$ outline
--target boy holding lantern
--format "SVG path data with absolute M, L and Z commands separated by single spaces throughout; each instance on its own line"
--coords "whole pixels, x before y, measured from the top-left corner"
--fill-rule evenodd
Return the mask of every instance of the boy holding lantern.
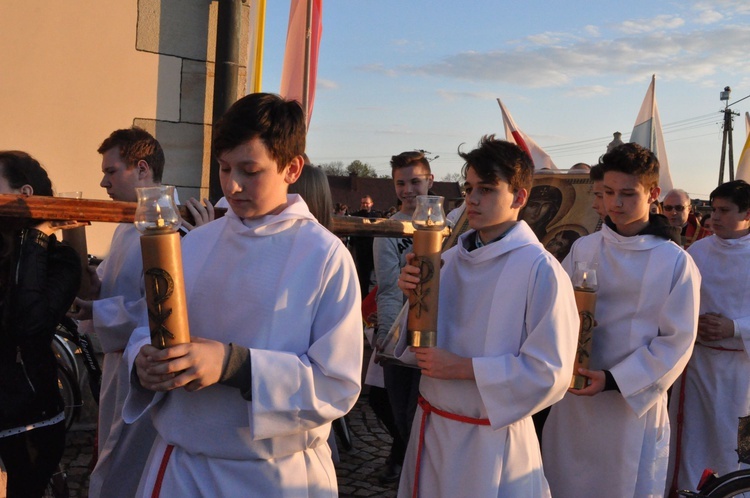
M 562 398 L 570 382 L 576 347 L 578 317 L 572 285 L 559 263 L 542 246 L 529 226 L 517 216 L 525 204 L 532 184 L 533 164 L 525 152 L 514 144 L 485 135 L 476 150 L 460 154 L 465 161 L 466 210 L 471 230 L 461 235 L 456 246 L 443 254 L 444 264 L 440 276 L 437 348 L 413 348 L 422 372 L 419 407 L 413 425 L 399 489 L 399 497 L 420 496 L 438 497 L 457 496 L 549 496 L 549 488 L 543 472 L 539 446 L 531 415 Z M 399 287 L 407 294 L 416 288 L 420 271 L 411 255 L 399 278 Z
M 159 433 L 140 483 L 139 497 L 160 491 L 167 496 L 335 496 L 338 488 L 327 440 L 331 422 L 349 412 L 359 395 L 362 348 L 360 296 L 354 262 L 339 239 L 318 224 L 299 195 L 287 195 L 287 187 L 298 179 L 304 163 L 306 125 L 300 105 L 270 94 L 251 94 L 237 101 L 214 126 L 213 149 L 219 163 L 221 185 L 230 208 L 226 215 L 187 234 L 182 245 L 191 342 L 159 350 L 149 344 L 148 329 L 139 329 L 141 341 L 132 340 L 127 351 L 135 372 L 123 415 L 128 422 L 150 414 Z
M 584 389 L 572 390 L 552 408 L 544 428 L 543 449 L 545 469 L 554 497 L 663 496 L 666 477 L 669 449 L 669 423 L 667 411 L 667 391 L 688 362 L 696 335 L 700 278 L 697 268 L 688 254 L 670 240 L 671 231 L 664 217 L 650 214 L 650 205 L 659 195 L 659 164 L 654 154 L 641 146 L 631 143 L 622 145 L 605 154 L 599 161 L 603 171 L 604 203 L 608 217 L 600 231 L 577 240 L 562 265 L 572 274 L 576 262 L 596 263 L 598 284 L 596 312 L 589 369 L 579 369 L 578 373 L 590 379 Z

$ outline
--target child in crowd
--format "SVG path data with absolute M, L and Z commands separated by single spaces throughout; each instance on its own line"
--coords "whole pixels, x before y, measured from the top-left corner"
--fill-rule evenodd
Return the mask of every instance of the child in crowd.
M 379 477 L 382 482 L 396 482 L 399 478 L 413 419 L 416 409 L 420 378 L 420 373 L 418 369 L 392 363 L 383 363 L 384 382 L 397 433 L 392 435 L 394 440 L 386 465 Z M 377 335 L 379 345 L 392 326 L 405 301 L 403 294 L 398 287 L 398 279 L 401 269 L 406 263 L 406 256 L 412 252 L 412 237 L 388 238 L 375 238 L 373 249 L 375 275 L 378 288 L 376 297 L 378 314 Z M 391 219 L 401 221 L 410 221 L 416 208 L 417 196 L 427 194 L 433 183 L 433 177 L 429 163 L 422 151 L 406 151 L 391 158 L 392 173 L 396 195 L 401 204 L 399 210 Z M 382 411 L 383 407 L 375 405 L 376 414 Z
M 743 468 L 748 468 L 747 455 L 738 459 L 738 423 L 750 415 L 750 358 L 748 354 L 750 342 L 750 234 L 750 185 L 741 180 L 721 184 L 710 195 L 712 210 L 711 225 L 715 235 L 697 241 L 689 247 L 688 252 L 694 259 L 702 277 L 698 339 L 685 373 L 675 385 L 670 406 L 670 415 L 673 422 L 670 458 L 670 482 L 673 491 L 683 489 L 695 490 L 704 469 L 710 468 L 722 475 Z
M 213 149 L 218 160 L 222 187 L 230 208 L 225 217 L 196 228 L 183 239 L 183 262 L 192 342 L 159 350 L 148 344 L 148 329 L 138 329 L 141 341 L 132 340 L 126 353 L 135 370 L 123 416 L 128 422 L 150 414 L 159 433 L 140 483 L 139 496 L 149 496 L 160 489 L 164 496 L 267 496 L 337 496 L 336 477 L 327 441 L 331 422 L 349 412 L 360 392 L 362 334 L 359 287 L 353 261 L 340 240 L 318 223 L 298 194 L 287 195 L 287 187 L 296 181 L 303 169 L 306 127 L 300 105 L 270 94 L 251 94 L 237 101 L 214 126 Z
M 525 152 L 514 144 L 485 135 L 477 149 L 463 153 L 467 216 L 472 230 L 461 235 L 456 246 L 443 253 L 444 265 L 441 271 L 437 348 L 412 348 L 422 371 L 419 406 L 415 417 L 399 489 L 399 497 L 509 496 L 550 497 L 531 415 L 563 398 L 571 379 L 579 321 L 571 282 L 559 263 L 544 248 L 526 222 L 518 220 L 519 212 L 526 202 L 532 185 L 533 164 Z M 406 294 L 416 288 L 421 272 L 412 253 L 401 273 L 399 286 Z
M 649 214 L 649 206 L 659 195 L 659 164 L 653 153 L 635 144 L 624 144 L 605 154 L 599 164 L 603 170 L 604 204 L 608 216 L 601 230 L 576 241 L 562 265 L 571 276 L 576 262 L 597 263 L 598 285 L 590 369 L 578 369 L 579 373 L 589 378 L 589 384 L 583 389 L 570 391 L 552 410 L 544 428 L 543 449 L 545 471 L 554 497 L 639 497 L 662 496 L 666 479 L 669 441 L 669 423 L 667 411 L 667 391 L 685 367 L 693 348 L 697 327 L 700 276 L 691 257 L 670 240 L 670 232 L 665 217 Z

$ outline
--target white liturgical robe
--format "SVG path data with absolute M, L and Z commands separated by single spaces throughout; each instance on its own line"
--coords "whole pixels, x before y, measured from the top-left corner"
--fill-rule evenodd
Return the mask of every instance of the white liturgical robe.
M 299 195 L 288 195 L 289 205 L 279 214 L 256 220 L 241 220 L 230 209 L 224 217 L 200 227 L 188 234 L 182 244 L 189 319 L 191 335 L 249 348 L 251 364 L 251 401 L 244 399 L 239 389 L 218 383 L 192 393 L 182 389 L 156 394 L 132 383 L 123 416 L 130 422 L 150 413 L 159 434 L 140 484 L 139 495 L 150 496 L 168 443 L 174 446 L 163 475 L 161 497 L 231 496 L 288 497 L 337 495 L 336 477 L 327 441 L 332 421 L 348 413 L 359 395 L 363 346 L 360 294 L 353 260 L 341 241 L 315 221 Z M 126 354 L 131 365 L 147 335 L 139 329 L 142 341 L 132 340 Z
M 123 358 L 123 352 L 134 330 L 148 324 L 143 277 L 140 243 L 140 234 L 133 224 L 119 224 L 112 238 L 110 253 L 97 269 L 101 284 L 99 299 L 93 302 L 92 325 L 105 353 L 102 369 L 102 381 L 99 404 L 98 445 L 99 454 L 97 464 L 90 478 L 89 495 L 93 497 L 131 497 L 136 490 L 142 470 L 156 434 L 150 420 L 144 419 L 133 425 L 126 425 L 122 419 L 121 413 L 129 387 L 128 367 Z
M 486 426 L 430 414 L 422 428 L 423 407 L 417 408 L 399 488 L 399 497 L 412 497 L 416 470 L 419 465 L 419 496 L 424 497 L 540 497 L 549 496 L 549 489 L 543 472 L 539 446 L 531 415 L 559 400 L 564 394 L 571 379 L 579 322 L 571 282 L 560 265 L 542 246 L 526 223 L 521 220 L 500 240 L 470 251 L 465 246 L 475 235 L 474 230 L 463 234 L 458 244 L 443 255 L 445 263 L 441 272 L 437 346 L 461 356 L 472 358 L 475 380 L 442 380 L 421 376 L 420 393 L 434 407 L 454 415 L 486 420 Z M 421 428 L 425 435 L 419 463 L 417 458 Z
M 749 466 L 738 462 L 737 447 L 738 419 L 750 415 L 750 299 L 750 235 L 737 239 L 722 239 L 714 235 L 696 242 L 688 249 L 702 275 L 700 314 L 717 313 L 734 321 L 740 336 L 714 341 L 698 341 L 685 373 L 674 386 L 670 414 L 671 420 L 675 421 L 680 410 L 684 415 L 681 436 L 677 489 L 695 490 L 704 468 L 710 468 L 721 475 Z M 678 456 L 673 452 L 670 456 L 669 484 L 673 479 L 674 462 Z M 673 422 L 672 433 L 674 437 L 672 448 L 676 449 L 678 426 Z M 685 401 L 681 409 L 679 401 L 681 397 Z
M 562 265 L 571 275 L 576 261 L 597 262 L 598 289 L 595 316 L 597 324 L 593 332 L 590 370 L 609 370 L 620 389 L 604 391 L 590 397 L 568 394 L 552 408 L 543 431 L 543 451 L 545 471 L 555 498 L 573 497 L 578 498 L 662 496 L 668 465 L 669 425 L 667 410 L 667 391 L 685 367 L 693 348 L 697 324 L 700 277 L 691 257 L 674 243 L 653 235 L 622 236 L 604 225 L 600 231 L 577 240 Z

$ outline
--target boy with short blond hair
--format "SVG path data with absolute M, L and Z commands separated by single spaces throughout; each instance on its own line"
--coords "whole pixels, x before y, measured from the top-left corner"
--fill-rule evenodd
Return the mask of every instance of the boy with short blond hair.
M 578 318 L 571 282 L 556 259 L 544 249 L 529 226 L 517 217 L 531 190 L 533 163 L 521 148 L 491 136 L 483 136 L 478 148 L 460 156 L 465 160 L 466 212 L 472 230 L 461 235 L 457 245 L 444 253 L 440 281 L 437 348 L 412 348 L 422 371 L 419 407 L 415 416 L 399 490 L 399 497 L 508 496 L 550 497 L 531 415 L 561 399 L 571 379 L 578 327 Z M 421 278 L 411 256 L 401 273 L 399 285 L 404 292 L 412 291 Z
M 670 240 L 670 231 L 665 217 L 649 214 L 650 203 L 659 196 L 659 164 L 653 153 L 635 144 L 624 144 L 605 154 L 600 161 L 604 174 L 604 204 L 608 215 L 602 230 L 577 240 L 562 265 L 571 276 L 576 262 L 597 263 L 598 292 L 589 369 L 579 369 L 578 373 L 589 378 L 589 384 L 581 390 L 571 389 L 560 402 L 553 406 L 543 432 L 543 451 L 545 470 L 554 497 L 597 497 L 601 496 L 636 497 L 662 496 L 666 478 L 669 441 L 669 422 L 667 414 L 667 390 L 677 378 L 690 357 L 696 332 L 700 276 L 690 256 Z
M 139 329 L 141 341 L 130 341 L 127 354 L 136 372 L 123 415 L 128 422 L 150 413 L 158 434 L 139 487 L 139 496 L 150 496 L 159 489 L 165 496 L 335 496 L 337 492 L 336 477 L 327 441 L 332 421 L 345 415 L 355 403 L 360 389 L 362 338 L 359 288 L 352 258 L 339 239 L 316 221 L 299 194 L 287 195 L 287 186 L 297 180 L 304 164 L 305 122 L 300 105 L 271 94 L 251 94 L 237 101 L 214 127 L 213 146 L 219 163 L 221 186 L 231 208 L 224 217 L 192 230 L 182 243 L 191 342 L 160 350 L 149 345 L 148 329 Z

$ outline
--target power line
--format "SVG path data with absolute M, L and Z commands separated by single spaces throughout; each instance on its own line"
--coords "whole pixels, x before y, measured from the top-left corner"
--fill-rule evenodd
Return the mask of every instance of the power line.
M 732 103 L 727 105 L 727 107 L 729 107 L 748 98 L 750 98 L 750 95 L 748 95 Z

